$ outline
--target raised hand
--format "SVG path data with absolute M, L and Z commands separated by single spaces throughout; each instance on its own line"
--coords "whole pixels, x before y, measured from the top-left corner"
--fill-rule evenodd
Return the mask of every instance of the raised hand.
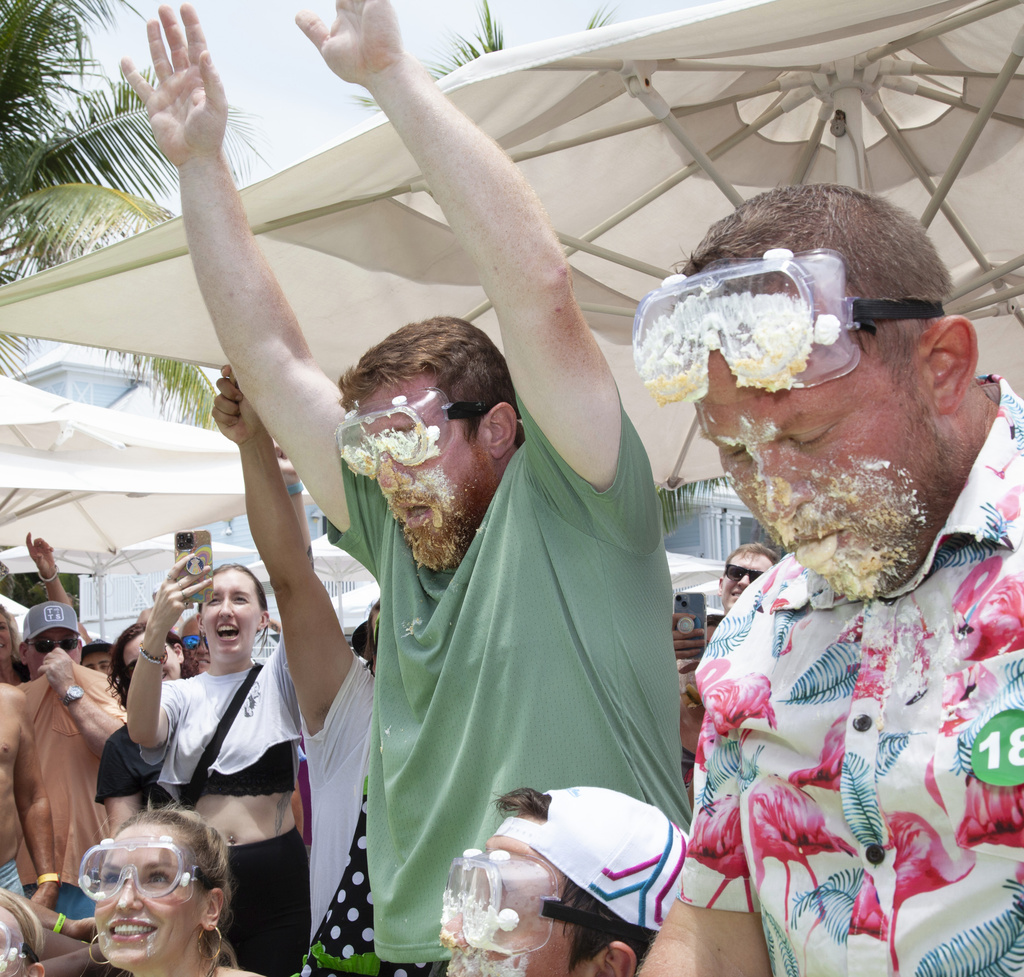
M 329 30 L 319 16 L 308 10 L 302 10 L 296 16 L 296 23 L 317 48 L 331 70 L 345 80 L 371 88 L 373 76 L 399 61 L 403 54 L 401 35 L 396 16 L 389 0 L 336 0 L 336 19 Z
M 213 418 L 222 434 L 237 444 L 242 445 L 257 436 L 265 433 L 265 429 L 258 415 L 245 398 L 236 382 L 229 365 L 222 366 L 221 377 L 217 382 L 218 396 L 214 399 Z
M 53 548 L 45 540 L 39 537 L 33 539 L 30 532 L 26 537 L 26 547 L 30 557 L 36 565 L 39 578 L 52 578 L 56 570 Z
M 147 31 L 152 61 L 157 80 L 157 86 L 152 86 L 128 57 L 121 59 L 121 69 L 126 79 L 145 105 L 158 146 L 173 164 L 180 167 L 196 157 L 220 155 L 227 121 L 228 107 L 222 83 L 212 61 L 196 11 L 190 4 L 182 4 L 180 25 L 169 5 L 159 7 L 159 20 L 148 20 Z

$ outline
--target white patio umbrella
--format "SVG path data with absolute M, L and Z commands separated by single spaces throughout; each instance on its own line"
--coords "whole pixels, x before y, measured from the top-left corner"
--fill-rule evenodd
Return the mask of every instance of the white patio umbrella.
M 839 181 L 875 189 L 922 216 L 955 276 L 956 292 L 948 307 L 980 318 L 983 368 L 1000 372 L 1024 389 L 1024 345 L 1019 334 L 1024 260 L 1024 76 L 1019 76 L 1024 8 L 1015 0 L 770 0 L 730 0 L 487 55 L 441 81 L 453 100 L 514 156 L 546 204 L 572 262 L 578 296 L 615 372 L 625 406 L 642 433 L 658 481 L 670 485 L 719 473 L 715 451 L 695 437 L 692 409 L 682 404 L 658 410 L 634 374 L 629 342 L 634 305 L 695 246 L 710 222 L 762 189 L 792 182 Z M 379 116 L 313 157 L 243 192 L 248 215 L 323 368 L 335 376 L 368 346 L 404 322 L 441 312 L 463 314 L 496 336 L 496 324 L 469 261 L 457 244 L 391 126 Z M 224 360 L 194 282 L 180 221 L 173 221 L 92 255 L 0 289 L 0 330 L 32 335 L 219 364 Z
M 244 511 L 244 490 L 237 448 L 217 432 L 130 415 L 74 402 L 0 377 L 0 545 L 19 545 L 29 532 L 65 549 L 110 555 L 153 535 L 229 519 Z
M 724 562 L 697 557 L 687 554 L 668 551 L 667 555 L 672 586 L 674 591 L 698 591 L 707 593 L 715 591 L 724 570 Z
M 174 533 L 169 533 L 159 537 L 128 545 L 113 552 L 69 549 L 54 545 L 54 559 L 61 571 L 96 576 L 99 633 L 104 632 L 106 612 L 103 578 L 109 574 L 144 575 L 155 571 L 168 570 L 174 562 Z M 36 567 L 24 545 L 0 551 L 0 559 L 12 573 L 36 573 Z M 213 548 L 214 566 L 224 563 L 244 563 L 256 553 L 255 549 L 219 542 Z

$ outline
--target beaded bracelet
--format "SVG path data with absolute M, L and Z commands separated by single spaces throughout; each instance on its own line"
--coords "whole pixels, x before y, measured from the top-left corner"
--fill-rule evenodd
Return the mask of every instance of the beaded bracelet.
M 156 658 L 147 653 L 145 648 L 140 642 L 139 649 L 139 653 L 140 657 L 150 662 L 158 665 L 162 665 L 166 659 L 166 650 L 163 658 Z

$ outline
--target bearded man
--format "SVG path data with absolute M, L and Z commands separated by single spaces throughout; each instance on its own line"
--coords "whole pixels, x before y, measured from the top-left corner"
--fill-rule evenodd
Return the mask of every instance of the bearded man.
M 686 270 L 690 276 L 642 304 L 637 358 L 649 387 L 664 399 L 690 399 L 737 492 L 765 528 L 793 554 L 752 582 L 719 626 L 696 675 L 706 712 L 697 759 L 695 811 L 681 892 L 650 955 L 645 977 L 724 973 L 943 974 L 984 966 L 1009 973 L 1020 967 L 1016 947 L 996 937 L 1024 908 L 1024 759 L 1024 640 L 1020 595 L 1024 593 L 1022 403 L 998 377 L 976 377 L 978 343 L 973 323 L 941 309 L 951 280 L 918 220 L 880 198 L 845 186 L 786 187 L 753 198 L 709 231 Z
M 252 236 L 221 149 L 228 105 L 193 8 L 182 6 L 183 30 L 166 6 L 157 21 L 149 29 L 157 86 L 125 62 L 125 75 L 146 103 L 160 146 L 179 170 L 184 219 L 195 272 L 223 348 L 243 391 L 331 521 L 333 536 L 375 574 L 382 588 L 368 786 L 368 860 L 375 912 L 373 931 L 377 956 L 398 963 L 445 960 L 439 937 L 441 895 L 451 860 L 470 843 L 481 847 L 496 825 L 492 799 L 524 783 L 601 785 L 649 802 L 683 825 L 690 819 L 679 773 L 678 704 L 668 628 L 671 592 L 651 471 L 641 441 L 621 408 L 610 370 L 576 302 L 565 256 L 539 202 L 508 157 L 452 106 L 420 65 L 403 50 L 394 14 L 387 0 L 339 0 L 332 29 L 306 11 L 297 20 L 334 72 L 366 87 L 393 122 L 476 269 L 498 316 L 507 363 L 485 334 L 463 321 L 441 318 L 404 327 L 371 350 L 341 380 L 342 395 L 315 363 L 291 310 Z M 215 408 L 229 420 L 240 411 L 236 399 L 222 392 Z M 345 296 L 338 295 L 338 328 L 358 329 L 345 315 Z

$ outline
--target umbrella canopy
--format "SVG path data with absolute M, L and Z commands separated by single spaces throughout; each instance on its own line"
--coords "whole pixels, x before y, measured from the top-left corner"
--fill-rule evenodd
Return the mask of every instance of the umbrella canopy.
M 670 574 L 673 590 L 698 591 L 707 593 L 716 591 L 718 583 L 724 571 L 724 562 L 691 556 L 687 554 L 668 551 L 667 554 Z
M 237 448 L 217 432 L 135 416 L 71 401 L 5 378 L 0 378 L 0 545 L 20 545 L 29 532 L 65 549 L 95 554 L 101 564 L 129 545 L 162 533 L 232 518 L 244 511 L 244 488 Z
M 634 374 L 629 343 L 634 306 L 698 241 L 709 224 L 758 191 L 786 183 L 833 181 L 873 188 L 921 216 L 954 274 L 957 289 L 949 308 L 981 317 L 982 369 L 999 371 L 1024 388 L 1024 347 L 1017 293 L 1024 292 L 1024 195 L 1018 191 L 1024 158 L 1024 76 L 1018 76 L 1024 9 L 1016 0 L 868 0 L 729 2 L 607 27 L 485 56 L 442 81 L 453 100 L 514 156 L 542 198 L 571 259 L 579 299 L 616 375 L 624 405 L 641 432 L 659 482 L 671 485 L 720 473 L 716 452 L 697 438 L 692 407 L 680 403 L 657 409 Z M 496 323 L 474 273 L 390 124 L 379 116 L 313 157 L 243 192 L 250 220 L 325 372 L 335 377 L 372 343 L 403 323 L 439 313 L 463 314 L 496 337 Z M 0 330 L 219 364 L 224 360 L 192 277 L 181 221 L 173 221 L 95 254 L 0 289 Z
M 349 581 L 363 583 L 374 581 L 374 577 L 366 568 L 347 552 L 331 544 L 325 534 L 312 541 L 311 548 L 315 573 L 322 580 L 340 583 Z M 263 584 L 270 581 L 264 562 L 260 560 L 247 566 Z

